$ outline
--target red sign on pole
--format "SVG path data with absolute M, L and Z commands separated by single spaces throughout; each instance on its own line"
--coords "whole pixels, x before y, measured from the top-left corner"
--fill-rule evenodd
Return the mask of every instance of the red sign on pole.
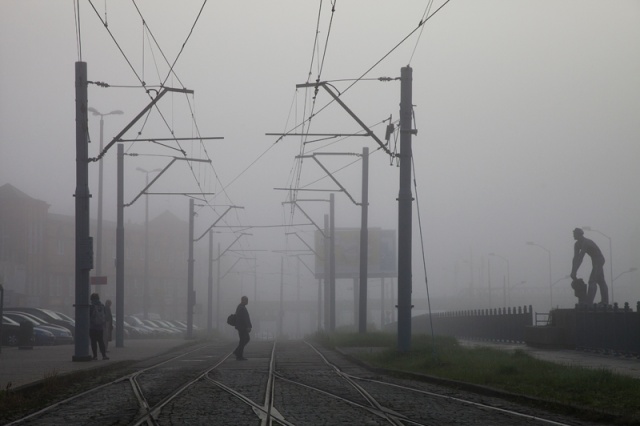
M 107 280 L 107 276 L 91 276 L 90 279 L 90 284 L 93 285 L 106 285 L 108 284 Z

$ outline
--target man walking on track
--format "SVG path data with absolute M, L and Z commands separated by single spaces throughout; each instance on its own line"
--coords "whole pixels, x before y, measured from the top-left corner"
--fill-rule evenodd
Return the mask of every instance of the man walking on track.
M 575 281 L 577 278 L 577 272 L 586 253 L 591 257 L 592 263 L 592 270 L 588 281 L 587 298 L 588 305 L 593 303 L 597 289 L 596 283 L 600 290 L 601 300 L 600 305 L 608 306 L 608 287 L 605 281 L 603 268 L 605 261 L 604 257 L 601 251 L 594 241 L 584 237 L 584 231 L 580 228 L 573 229 L 573 236 L 576 241 L 574 248 L 574 255 L 570 277 Z
M 236 360 L 241 361 L 248 360 L 243 355 L 244 348 L 250 340 L 249 334 L 252 328 L 250 317 L 246 306 L 248 303 L 248 296 L 242 296 L 241 301 L 236 310 L 236 320 L 235 327 L 238 331 L 239 337 L 239 343 L 237 347 L 233 352 L 236 357 Z

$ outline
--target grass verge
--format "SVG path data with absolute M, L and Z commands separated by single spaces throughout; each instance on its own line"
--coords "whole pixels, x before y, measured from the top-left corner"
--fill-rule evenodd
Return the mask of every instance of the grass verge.
M 574 366 L 566 366 L 536 359 L 522 350 L 506 351 L 483 347 L 463 347 L 452 337 L 413 336 L 409 353 L 398 353 L 396 338 L 393 334 L 378 332 L 363 334 L 340 333 L 332 334 L 322 333 L 315 335 L 315 341 L 332 348 L 377 348 L 377 350 L 349 351 L 351 355 L 372 366 L 390 370 L 411 372 L 438 378 L 477 385 L 518 395 L 522 395 L 542 401 L 549 401 L 569 408 L 582 407 L 616 420 L 616 424 L 640 424 L 640 380 L 613 373 L 605 369 L 591 369 Z

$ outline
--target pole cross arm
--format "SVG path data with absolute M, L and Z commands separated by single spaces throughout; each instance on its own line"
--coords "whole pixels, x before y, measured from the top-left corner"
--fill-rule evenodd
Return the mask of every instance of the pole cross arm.
M 156 97 L 152 99 L 152 101 L 122 130 L 115 136 L 112 140 L 102 151 L 97 157 L 91 158 L 87 160 L 91 162 L 99 161 L 114 144 L 119 141 L 122 136 L 143 116 L 168 92 L 178 92 L 182 93 L 193 94 L 194 90 L 173 88 L 167 87 L 163 87 Z
M 211 163 L 211 160 L 198 159 L 192 158 L 188 158 L 174 157 L 169 164 L 162 169 L 144 188 L 130 203 L 124 205 L 123 207 L 126 207 L 130 206 L 147 191 L 147 189 L 153 185 L 164 173 L 173 163 L 179 160 L 187 161 L 200 162 L 204 162 Z
M 315 275 L 315 272 L 299 257 L 302 255 L 296 254 L 298 255 L 293 255 L 293 257 L 296 257 L 299 262 L 313 275 Z
M 356 202 L 354 198 L 350 194 L 340 183 L 324 165 L 317 159 L 316 154 L 310 155 L 303 155 L 295 157 L 297 158 L 312 158 L 325 172 L 328 176 L 340 189 L 355 205 L 361 205 L 361 203 Z M 349 155 L 348 153 L 344 155 Z
M 238 258 L 233 264 L 226 272 L 227 273 L 223 274 L 220 278 L 221 280 L 225 278 L 232 270 L 238 262 L 244 258 Z
M 319 86 L 325 89 L 330 95 L 366 132 L 366 135 L 371 136 L 388 155 L 395 156 L 380 139 L 374 134 L 372 130 L 368 128 L 366 124 L 359 119 L 340 98 L 339 95 L 335 94 L 328 86 L 327 82 L 320 82 L 318 83 L 309 83 L 299 84 L 295 86 L 298 88 L 313 87 L 317 87 Z
M 327 237 L 324 232 L 324 230 L 319 227 L 316 223 L 301 207 L 296 201 L 291 201 L 289 202 L 284 202 L 281 204 L 294 204 L 294 206 L 298 208 L 309 221 L 320 231 L 321 235 L 326 238 Z M 320 200 L 323 201 L 330 201 L 328 200 Z
M 228 208 L 221 214 L 217 220 L 215 220 L 213 224 L 198 238 L 193 241 L 198 241 L 204 237 L 228 212 L 232 209 L 244 209 L 244 207 L 236 206 L 231 205 L 233 206 L 228 206 Z
M 221 140 L 225 137 L 176 137 L 174 138 L 156 138 L 134 139 L 118 139 L 117 142 L 147 142 L 168 141 L 178 141 L 201 140 Z
M 245 233 L 241 233 L 223 252 L 215 259 L 212 260 L 214 261 L 218 261 L 239 239 L 243 236 L 247 235 L 251 235 L 253 234 Z
M 295 235 L 314 255 L 322 259 L 324 258 L 324 256 L 317 253 L 306 241 L 295 232 L 287 232 L 289 233 L 285 233 L 285 235 Z

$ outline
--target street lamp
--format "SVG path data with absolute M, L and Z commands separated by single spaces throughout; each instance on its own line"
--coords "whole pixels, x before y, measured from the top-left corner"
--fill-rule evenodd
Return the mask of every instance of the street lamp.
M 561 278 L 560 278 L 554 282 L 553 283 L 551 286 L 551 289 L 553 289 L 553 287 L 561 281 L 566 280 L 564 279 L 569 279 L 571 278 L 570 275 L 567 275 Z
M 546 248 L 536 243 L 529 241 L 525 244 L 538 247 L 547 252 L 548 256 L 549 270 L 549 277 L 550 299 L 550 309 L 554 308 L 553 307 L 552 289 L 553 283 L 552 285 L 551 270 L 551 251 Z
M 145 240 L 144 244 L 145 248 L 144 269 L 143 298 L 143 318 L 148 319 L 149 298 L 148 291 L 148 271 L 149 267 L 148 248 L 149 244 L 148 243 L 148 213 L 149 207 L 148 200 L 148 196 L 149 195 L 145 194 Z M 135 170 L 145 173 L 146 177 L 146 188 L 149 184 L 149 174 L 162 171 L 163 170 L 159 168 L 148 171 L 138 166 Z
M 505 308 L 506 306 L 506 289 L 510 284 L 510 264 L 508 259 L 504 257 L 494 253 L 489 253 L 489 256 L 492 256 L 497 257 L 505 261 L 507 266 L 507 281 L 505 285 L 503 285 L 503 304 Z
M 615 300 L 614 301 L 613 275 L 613 271 L 612 248 L 612 238 L 604 233 L 589 226 L 583 226 L 582 228 L 583 230 L 595 232 L 605 237 L 609 240 L 609 259 L 610 271 L 611 293 L 611 304 L 613 304 Z
M 636 271 L 638 269 L 635 267 L 633 267 L 625 271 L 618 274 L 612 281 L 612 286 L 613 284 L 613 282 L 622 276 L 622 275 Z
M 525 280 L 523 280 L 518 283 L 519 284 L 514 284 L 513 286 L 509 286 L 508 292 L 509 304 L 511 304 L 511 293 L 514 288 L 520 285 L 523 285 L 527 283 L 527 281 Z
M 96 242 L 96 276 L 102 276 L 102 227 L 103 205 L 103 163 L 101 158 L 99 164 L 98 195 L 97 231 Z M 103 151 L 104 116 L 113 115 L 122 115 L 124 111 L 118 110 L 114 110 L 108 113 L 102 114 L 93 107 L 89 107 L 87 111 L 91 112 L 94 116 L 100 116 L 100 141 L 99 152 Z

